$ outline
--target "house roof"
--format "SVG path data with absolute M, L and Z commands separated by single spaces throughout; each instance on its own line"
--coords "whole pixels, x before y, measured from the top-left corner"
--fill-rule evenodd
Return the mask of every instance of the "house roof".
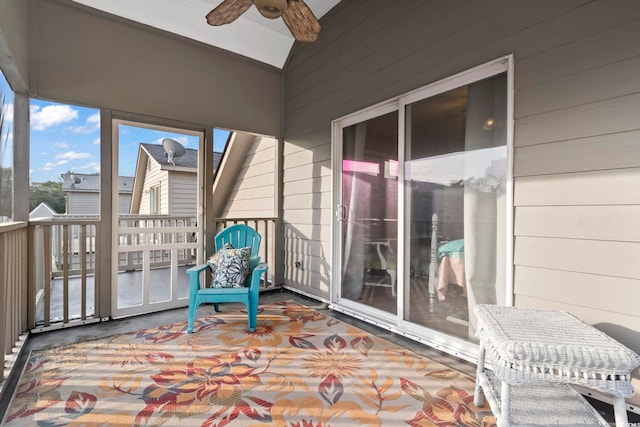
M 63 183 L 62 191 L 67 192 L 100 192 L 100 174 L 83 174 L 68 172 L 62 175 Z M 129 177 L 121 176 L 119 179 L 119 193 L 132 193 L 134 177 Z
M 160 165 L 174 166 L 168 160 L 164 147 L 158 144 L 154 144 L 140 143 L 141 146 L 148 154 L 152 158 Z M 197 170 L 198 160 L 198 151 L 194 149 L 185 148 L 185 155 L 178 157 L 174 157 L 173 161 L 176 167 L 185 167 Z M 222 153 L 218 152 L 214 152 L 214 170 L 217 169 L 222 157 Z
M 271 65 L 282 69 L 294 43 L 294 39 L 282 19 L 266 19 L 252 6 L 231 24 L 216 27 L 207 25 L 205 15 L 222 2 L 217 0 L 72 0 L 78 3 L 127 19 L 227 50 Z M 340 0 L 304 0 L 318 20 L 341 1 Z
M 54 209 L 46 202 L 42 202 L 31 211 L 30 211 L 29 215 L 29 219 L 44 218 L 50 218 L 59 213 Z

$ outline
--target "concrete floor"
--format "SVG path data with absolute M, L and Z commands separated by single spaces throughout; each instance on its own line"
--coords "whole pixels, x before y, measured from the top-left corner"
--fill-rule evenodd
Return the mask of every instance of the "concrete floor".
M 7 391 L 0 399 L 0 420 L 2 419 L 9 403 L 12 394 L 17 384 L 18 377 L 26 361 L 30 351 L 59 346 L 113 335 L 126 332 L 173 323 L 185 322 L 187 318 L 187 307 L 156 313 L 92 324 L 35 334 L 31 334 L 25 345 L 25 350 L 20 358 L 14 371 L 18 374 L 8 380 Z M 475 365 L 433 349 L 429 347 L 357 319 L 329 309 L 326 304 L 286 290 L 276 290 L 262 292 L 260 296 L 260 303 L 265 304 L 281 301 L 290 300 L 303 304 L 401 346 L 452 368 L 463 372 L 471 376 L 475 376 Z M 591 401 L 609 422 L 614 420 L 612 406 Z M 197 318 L 215 314 L 213 305 L 202 305 L 198 309 Z M 222 311 L 233 311 L 243 307 L 243 304 L 227 303 L 220 307 Z M 640 423 L 640 415 L 629 413 L 629 423 Z

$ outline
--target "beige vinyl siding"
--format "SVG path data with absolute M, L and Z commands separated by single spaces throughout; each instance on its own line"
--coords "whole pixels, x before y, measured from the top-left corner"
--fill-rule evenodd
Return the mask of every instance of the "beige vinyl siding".
M 151 213 L 150 210 L 151 207 L 150 202 L 151 188 L 160 185 L 161 196 L 160 213 L 165 214 L 169 214 L 167 198 L 168 192 L 168 172 L 162 170 L 160 165 L 149 157 L 148 161 L 149 163 L 147 168 L 143 185 L 142 194 L 140 203 L 139 214 L 143 215 L 147 215 Z
M 636 43 L 625 38 L 638 32 L 640 7 L 636 6 L 618 10 L 620 20 L 635 19 L 633 23 L 617 26 L 611 21 L 611 27 L 565 44 L 551 47 L 516 64 L 524 73 L 523 80 L 516 79 L 515 174 L 515 302 L 517 306 L 566 310 L 597 327 L 639 352 L 640 318 L 636 303 L 640 298 L 640 149 L 638 113 L 640 109 L 640 51 Z M 637 372 L 632 383 L 638 388 L 640 381 Z M 637 396 L 628 400 L 637 405 L 640 401 Z M 594 15 L 594 22 L 602 19 Z
M 68 204 L 67 214 L 80 215 L 99 215 L 99 192 L 67 192 Z
M 171 215 L 196 217 L 197 213 L 197 173 L 172 171 L 168 174 L 169 184 L 168 182 L 169 193 L 167 199 L 167 212 Z
M 275 162 L 277 147 L 277 140 L 270 137 L 257 136 L 252 139 L 243 163 L 238 172 L 237 177 L 230 192 L 221 216 L 228 218 L 276 218 L 275 204 L 276 184 L 277 177 L 275 169 Z M 274 262 L 273 258 L 275 241 L 275 229 L 270 225 L 266 231 L 263 224 L 259 223 L 257 231 L 263 236 L 261 248 L 262 261 Z M 268 272 L 270 280 L 273 280 L 273 269 Z M 255 227 L 254 222 L 249 222 L 250 226 Z M 268 239 L 264 238 L 268 235 Z
M 517 1 L 508 0 L 431 2 L 407 0 L 401 6 L 382 0 L 340 3 L 323 21 L 322 38 L 312 45 L 296 45 L 285 71 L 283 218 L 287 251 L 324 244 L 325 228 L 330 229 L 333 211 L 330 187 L 330 121 L 509 53 L 514 53 L 514 299 L 516 306 L 566 309 L 640 352 L 640 313 L 635 306 L 640 299 L 640 32 L 640 1 Z M 330 244 L 320 254 L 314 281 L 287 267 L 286 284 L 324 298 L 329 295 L 316 284 L 329 282 L 331 269 Z M 297 213 L 298 209 L 311 209 L 312 215 Z M 304 231 L 310 220 L 315 225 L 309 233 Z M 296 257 L 288 253 L 284 262 L 292 262 Z M 628 401 L 639 404 L 639 396 Z
M 118 213 L 121 214 L 128 214 L 130 213 L 130 209 L 132 198 L 132 194 L 128 193 L 129 194 L 119 194 L 118 199 Z
M 68 200 L 68 210 L 67 214 L 82 215 L 99 215 L 99 204 L 100 202 L 99 193 L 95 192 L 88 192 L 84 193 L 80 192 L 68 192 L 67 194 Z M 118 213 L 123 214 L 128 214 L 129 212 L 132 196 L 130 193 L 118 194 Z
M 518 44 L 522 45 L 522 55 L 545 51 L 538 43 L 542 35 L 552 34 L 561 44 L 566 42 L 567 32 L 558 28 L 560 24 L 554 16 L 577 10 L 585 1 L 544 2 L 544 6 L 523 1 L 503 1 L 475 2 L 455 1 L 434 3 L 415 0 L 403 2 L 402 8 L 384 0 L 372 0 L 365 4 L 357 2 L 341 2 L 324 20 L 322 38 L 312 45 L 296 45 L 285 70 L 283 204 L 283 222 L 287 239 L 287 231 L 307 245 L 329 239 L 333 209 L 330 184 L 331 170 L 331 121 L 335 119 L 514 51 Z M 331 258 L 330 244 L 327 248 L 321 254 L 321 268 L 315 271 L 321 278 L 313 284 L 290 275 L 297 271 L 285 265 L 285 284 L 328 299 Z M 321 225 L 309 234 L 302 233 L 305 225 L 298 216 L 290 217 L 289 211 L 312 209 L 314 221 L 321 221 Z M 287 254 L 285 260 L 296 258 Z M 295 249 L 302 245 L 289 245 Z M 317 283 L 323 284 L 320 291 Z
M 248 152 L 231 191 L 227 199 L 227 203 L 222 213 L 222 217 L 239 218 L 275 217 L 275 182 L 276 178 L 275 169 L 276 139 L 268 137 L 256 137 L 253 142 Z
M 328 299 L 330 283 L 327 266 L 330 265 L 331 253 L 331 227 L 332 213 L 331 190 L 331 148 L 329 143 L 314 147 L 309 147 L 286 144 L 284 149 L 283 174 L 283 224 L 285 232 L 284 281 L 285 285 L 297 287 L 304 283 L 304 290 Z M 303 268 L 295 268 L 296 262 L 300 262 Z

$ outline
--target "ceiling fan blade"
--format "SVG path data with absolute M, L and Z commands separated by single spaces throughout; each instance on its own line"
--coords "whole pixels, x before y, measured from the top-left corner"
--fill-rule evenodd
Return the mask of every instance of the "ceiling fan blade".
M 321 25 L 310 9 L 303 0 L 289 0 L 288 9 L 282 14 L 282 18 L 296 40 L 302 42 L 312 42 L 316 41 L 321 30 Z
M 230 23 L 234 21 L 240 16 L 253 4 L 252 0 L 225 0 L 205 16 L 209 25 L 218 26 Z

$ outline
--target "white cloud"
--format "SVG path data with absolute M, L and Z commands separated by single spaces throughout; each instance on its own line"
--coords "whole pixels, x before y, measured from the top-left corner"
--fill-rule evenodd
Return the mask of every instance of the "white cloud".
M 31 127 L 35 130 L 44 130 L 52 126 L 68 122 L 78 117 L 78 112 L 69 106 L 63 105 L 50 105 L 43 108 L 36 106 L 31 106 Z
M 64 153 L 56 155 L 56 158 L 60 159 L 75 160 L 82 159 L 86 159 L 91 157 L 91 154 L 84 152 L 79 153 L 74 151 L 69 151 Z
M 97 162 L 91 162 L 79 167 L 76 169 L 81 170 L 92 169 L 96 171 L 99 171 L 100 169 L 100 164 Z
M 13 122 L 14 111 L 14 107 L 13 104 L 4 104 L 3 103 L 2 108 L 4 115 L 5 124 L 8 124 Z
M 47 162 L 42 168 L 43 170 L 48 171 L 53 169 L 54 167 L 63 165 L 67 163 L 69 161 L 65 160 L 59 160 L 61 161 L 53 162 Z
M 93 144 L 95 145 L 99 145 L 100 143 L 100 137 L 99 137 L 95 139 L 94 138 Z
M 80 134 L 81 133 L 91 133 L 99 130 L 100 120 L 100 112 L 93 114 L 86 119 L 86 124 L 79 126 L 70 127 L 71 132 Z
M 54 146 L 61 148 L 68 148 L 70 145 L 68 143 L 62 142 L 56 142 L 55 141 Z
M 100 114 L 98 111 L 87 118 L 87 123 L 98 124 L 100 123 Z

